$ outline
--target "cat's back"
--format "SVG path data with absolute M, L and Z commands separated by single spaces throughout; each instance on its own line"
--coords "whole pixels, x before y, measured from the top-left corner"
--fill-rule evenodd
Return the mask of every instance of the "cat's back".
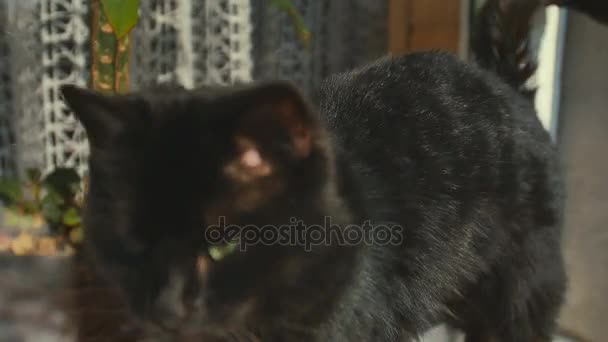
M 462 61 L 450 53 L 432 51 L 411 54 L 399 57 L 385 57 L 353 71 L 336 75 L 325 80 L 318 93 L 318 104 L 322 117 L 330 131 L 339 144 L 366 149 L 374 148 L 425 149 L 429 152 L 435 147 L 470 148 L 470 152 L 463 151 L 460 156 L 470 156 L 479 159 L 480 154 L 492 153 L 506 143 L 527 145 L 520 148 L 543 149 L 542 153 L 551 148 L 550 138 L 538 119 L 532 102 L 505 83 L 494 74 Z
M 378 187 L 385 183 L 388 192 L 406 188 L 418 201 L 422 195 L 431 202 L 439 198 L 446 201 L 471 202 L 493 198 L 502 201 L 505 197 L 515 203 L 529 197 L 528 183 L 539 171 L 549 177 L 535 180 L 553 196 L 559 197 L 558 190 L 549 189 L 550 177 L 556 171 L 556 155 L 549 136 L 536 116 L 532 102 L 493 74 L 459 60 L 456 56 L 441 52 L 422 52 L 399 57 L 387 57 L 351 72 L 340 74 L 326 80 L 320 89 L 318 106 L 338 150 L 338 156 L 364 173 L 380 181 L 370 187 Z
M 332 76 L 324 81 L 319 92 L 319 104 L 322 115 L 330 129 L 339 134 L 347 134 L 346 128 L 351 129 L 355 124 L 361 129 L 372 128 L 377 125 L 384 129 L 400 128 L 403 123 L 416 124 L 418 129 L 431 124 L 441 124 L 432 128 L 437 132 L 442 133 L 450 129 L 460 130 L 467 127 L 448 126 L 441 125 L 448 122 L 457 123 L 469 119 L 480 125 L 518 125 L 530 133 L 542 136 L 544 130 L 537 119 L 532 103 L 506 84 L 494 74 L 462 61 L 456 56 L 447 52 L 431 51 L 410 54 L 398 57 L 385 57 L 352 71 Z

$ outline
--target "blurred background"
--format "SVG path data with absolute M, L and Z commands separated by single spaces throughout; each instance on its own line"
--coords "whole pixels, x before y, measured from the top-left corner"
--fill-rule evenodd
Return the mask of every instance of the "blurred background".
M 310 94 L 324 77 L 360 65 L 383 55 L 431 49 L 448 50 L 468 60 L 468 42 L 474 12 L 484 0 L 150 0 L 132 1 L 136 22 L 119 37 L 111 45 L 118 71 L 106 76 L 100 55 L 106 47 L 92 44 L 105 33 L 104 19 L 96 9 L 98 1 L 74 0 L 0 0 L 0 177 L 0 194 L 5 207 L 0 213 L 0 341 L 68 341 L 84 334 L 73 326 L 75 312 L 91 331 L 104 331 L 98 321 L 114 303 L 94 301 L 102 295 L 87 297 L 91 307 L 84 316 L 75 307 L 73 289 L 80 287 L 79 293 L 98 291 L 93 287 L 86 287 L 87 277 L 74 279 L 74 261 L 82 235 L 80 224 L 81 196 L 86 187 L 86 137 L 59 97 L 58 88 L 63 84 L 80 84 L 110 91 L 127 91 L 162 83 L 179 84 L 187 88 L 210 84 L 229 84 L 265 79 L 292 79 Z M 608 66 L 608 28 L 581 14 L 551 7 L 537 16 L 531 38 L 541 64 L 531 83 L 537 85 L 536 105 L 539 116 L 561 149 L 568 180 L 567 224 L 564 244 L 570 281 L 569 292 L 560 323 L 563 329 L 591 341 L 604 341 L 608 335 L 608 203 Z M 425 341 L 442 341 L 458 339 L 441 327 L 425 337 Z

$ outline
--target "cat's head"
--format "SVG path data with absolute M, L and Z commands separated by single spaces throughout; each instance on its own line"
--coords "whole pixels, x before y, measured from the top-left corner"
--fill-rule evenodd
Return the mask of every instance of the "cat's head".
M 125 95 L 105 95 L 71 86 L 62 88 L 64 98 L 86 130 L 90 148 L 90 182 L 85 214 L 85 242 L 107 279 L 121 287 L 133 310 L 147 325 L 194 332 L 208 328 L 223 331 L 238 329 L 309 329 L 325 317 L 337 295 L 350 276 L 354 255 L 350 249 L 333 245 L 318 245 L 308 252 L 302 245 L 303 240 L 286 242 L 270 235 L 254 244 L 252 239 L 260 239 L 266 228 L 275 229 L 298 218 L 307 223 L 320 222 L 324 215 L 348 216 L 335 192 L 332 152 L 317 115 L 294 87 L 281 81 L 242 87 L 210 88 L 193 91 L 163 88 Z M 219 246 L 210 240 L 209 229 L 219 225 L 252 229 L 246 251 Z

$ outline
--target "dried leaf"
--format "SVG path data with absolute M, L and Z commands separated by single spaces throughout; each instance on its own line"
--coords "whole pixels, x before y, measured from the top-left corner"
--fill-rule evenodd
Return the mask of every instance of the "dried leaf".
M 28 255 L 32 254 L 35 248 L 35 244 L 34 240 L 32 236 L 26 233 L 21 233 L 17 238 L 12 241 L 11 245 L 11 249 L 12 253 L 18 256 Z
M 41 238 L 38 242 L 38 254 L 41 255 L 48 256 L 52 256 L 57 254 L 57 242 L 54 238 L 48 237 L 43 237 L 45 238 Z
M 80 244 L 82 241 L 84 237 L 83 231 L 82 227 L 76 227 L 70 232 L 69 237 L 70 241 L 75 244 Z
M 4 253 L 10 251 L 12 242 L 12 238 L 9 236 L 4 234 L 0 234 L 0 253 Z

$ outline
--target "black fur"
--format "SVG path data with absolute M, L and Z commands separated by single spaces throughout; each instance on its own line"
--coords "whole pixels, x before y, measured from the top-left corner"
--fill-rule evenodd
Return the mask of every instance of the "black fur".
M 400 341 L 412 339 L 442 321 L 466 331 L 468 341 L 548 342 L 564 295 L 565 279 L 560 246 L 563 200 L 563 186 L 555 150 L 530 101 L 494 74 L 441 52 L 427 52 L 380 60 L 356 70 L 329 78 L 320 88 L 311 107 L 289 83 L 273 82 L 242 87 L 142 92 L 126 96 L 104 96 L 73 87 L 63 87 L 64 96 L 88 132 L 91 147 L 89 191 L 85 218 L 86 247 L 101 275 L 119 285 L 145 328 L 173 340 L 353 341 Z M 219 216 L 236 225 L 287 225 L 294 216 L 309 225 L 323 222 L 326 215 L 339 227 L 365 222 L 399 224 L 404 240 L 396 245 L 360 244 L 348 246 L 337 244 L 318 245 L 306 252 L 302 246 L 258 245 L 211 263 L 204 228 L 217 222 Z
M 480 10 L 480 14 L 476 18 L 475 26 L 471 36 L 471 47 L 475 61 L 486 70 L 492 70 L 506 82 L 532 99 L 536 91 L 526 88 L 526 82 L 536 71 L 538 63 L 531 57 L 529 35 L 534 15 L 541 6 L 540 0 L 488 0 Z

